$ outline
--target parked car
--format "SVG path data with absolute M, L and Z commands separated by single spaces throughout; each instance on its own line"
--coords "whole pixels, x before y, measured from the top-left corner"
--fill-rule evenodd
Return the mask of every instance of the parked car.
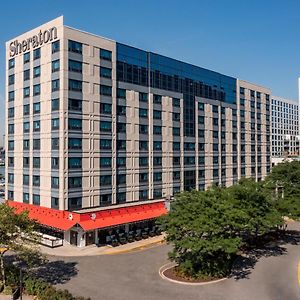
M 149 237 L 149 228 L 144 228 L 142 232 L 142 238 L 145 239 Z
M 118 236 L 118 240 L 120 244 L 126 244 L 127 243 L 127 239 L 125 233 L 120 233 Z
M 142 239 L 142 234 L 141 229 L 137 229 L 135 233 L 135 237 L 134 235 L 135 240 L 137 240 L 137 241 Z
M 130 243 L 134 241 L 134 231 L 129 231 L 127 234 L 127 241 Z

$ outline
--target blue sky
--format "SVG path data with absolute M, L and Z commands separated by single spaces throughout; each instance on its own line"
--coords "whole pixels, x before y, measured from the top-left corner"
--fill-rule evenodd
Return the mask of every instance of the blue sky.
M 149 1 L 135 0 L 108 0 L 104 1 L 54 0 L 28 0 L 26 1 L 16 1 L 13 5 L 7 1 L 1 1 L 0 6 L 0 105 L 4 108 L 5 82 L 5 41 L 42 24 L 60 15 L 64 15 L 66 25 L 116 40 L 134 46 L 175 58 L 268 87 L 272 89 L 272 94 L 297 100 L 297 79 L 300 74 L 300 40 L 299 36 L 300 6 L 300 1 L 296 0 L 254 0 L 250 1 L 232 0 L 153 0 Z M 0 109 L 0 146 L 4 129 L 4 109 Z

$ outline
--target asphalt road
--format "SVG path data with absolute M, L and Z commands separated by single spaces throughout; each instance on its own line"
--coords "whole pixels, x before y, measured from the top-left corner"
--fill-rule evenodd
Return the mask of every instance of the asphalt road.
M 205 286 L 189 286 L 172 283 L 160 278 L 158 271 L 161 266 L 167 262 L 167 254 L 169 246 L 159 246 L 138 252 L 114 255 L 97 256 L 93 257 L 63 258 L 57 262 L 53 262 L 53 270 L 49 272 L 57 281 L 59 287 L 69 289 L 74 295 L 89 297 L 94 300 L 160 300 L 195 300 L 199 299 L 210 300 L 294 300 L 300 299 L 300 289 L 297 272 L 300 259 L 300 237 L 298 232 L 296 239 L 294 235 L 286 242 L 279 246 L 273 247 L 254 253 L 252 257 L 242 262 L 243 268 L 235 272 L 232 277 L 227 280 L 218 283 Z M 292 227 L 300 228 L 300 223 L 294 223 Z M 57 274 L 57 267 L 62 268 Z

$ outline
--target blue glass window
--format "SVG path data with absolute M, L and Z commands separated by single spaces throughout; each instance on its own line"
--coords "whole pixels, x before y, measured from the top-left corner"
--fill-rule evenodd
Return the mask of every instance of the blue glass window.
M 71 149 L 82 149 L 82 139 L 80 138 L 69 138 L 68 141 L 68 148 Z
M 56 99 L 52 99 L 51 104 L 52 111 L 58 111 L 59 109 L 59 98 L 54 98 Z
M 112 176 L 110 175 L 101 175 L 100 178 L 100 185 L 111 185 L 112 181 Z
M 53 118 L 51 121 L 51 129 L 54 130 L 58 130 L 59 128 L 59 118 Z
M 23 57 L 24 64 L 29 62 L 30 60 L 30 52 L 28 52 L 24 54 Z
M 111 158 L 109 157 L 101 157 L 100 160 L 100 167 L 111 167 Z
M 9 69 L 11 69 L 15 67 L 15 59 L 13 58 L 11 59 L 9 59 L 8 64 Z
M 30 129 L 30 123 L 28 122 L 24 122 L 23 125 L 23 132 L 25 133 L 29 133 Z
M 23 90 L 23 97 L 26 98 L 30 96 L 30 87 L 25 87 Z
M 82 62 L 78 61 L 72 60 L 69 59 L 69 71 L 77 72 L 78 73 L 82 73 Z
M 104 103 L 100 103 L 100 113 L 103 114 L 111 115 L 112 111 L 112 107 L 111 104 Z
M 75 80 L 73 79 L 69 79 L 69 90 L 82 92 L 82 81 Z
M 56 52 L 60 51 L 60 41 L 56 41 L 52 43 L 52 53 L 56 53 Z
M 82 120 L 80 119 L 69 118 L 68 121 L 68 129 L 73 130 L 82 130 Z
M 148 166 L 148 157 L 139 157 L 139 166 Z
M 36 194 L 33 194 L 32 198 L 34 206 L 35 205 L 40 205 L 40 195 Z
M 15 97 L 13 96 L 15 96 L 14 91 L 12 91 L 8 93 L 8 99 L 9 101 L 13 101 Z
M 54 188 L 58 189 L 59 187 L 59 177 L 51 177 L 51 187 Z
M 56 80 L 52 80 L 52 92 L 57 91 L 58 91 L 60 87 L 59 80 L 60 79 L 54 79 Z
M 70 40 L 68 42 L 68 50 L 72 52 L 82 54 L 82 43 Z
M 153 150 L 162 150 L 162 142 L 160 141 L 154 141 L 153 144 Z
M 15 77 L 13 73 L 12 75 L 9 75 L 8 79 L 8 83 L 9 85 L 13 85 L 15 81 Z
M 82 168 L 82 158 L 80 157 L 69 157 L 68 160 L 68 165 L 69 169 L 75 169 Z
M 53 61 L 52 62 L 52 73 L 56 72 L 60 70 L 60 60 L 58 59 Z
M 33 52 L 33 59 L 35 60 L 40 58 L 41 56 L 41 50 L 39 47 L 37 50 L 36 48 Z
M 113 77 L 112 76 L 112 70 L 109 68 L 104 67 L 100 67 L 100 77 L 109 78 Z
M 106 60 L 111 61 L 112 57 L 112 52 L 108 50 L 104 49 L 100 49 L 100 58 Z
M 38 67 L 34 67 L 33 70 L 33 77 L 35 78 L 40 77 L 41 73 L 41 69 L 40 66 L 36 66 Z M 25 77 L 25 74 L 24 75 Z
M 111 139 L 100 139 L 100 149 L 109 150 L 111 150 L 111 146 L 112 144 Z
M 148 110 L 147 109 L 139 108 L 139 117 L 144 118 L 148 118 Z
M 111 96 L 112 94 L 112 87 L 110 86 L 104 85 L 100 85 L 100 95 Z
M 126 99 L 126 89 L 117 88 L 117 98 Z
M 33 95 L 35 96 L 36 95 L 40 95 L 41 91 L 41 89 L 40 84 L 35 84 L 37 85 L 33 85 Z
M 39 132 L 40 130 L 40 121 L 34 121 L 33 124 L 33 131 L 35 132 Z
M 111 132 L 112 128 L 112 123 L 109 121 L 100 121 L 100 131 Z
M 82 186 L 82 177 L 69 177 L 68 180 L 68 187 L 71 188 L 81 188 Z
M 23 193 L 23 203 L 27 203 L 28 205 L 29 201 L 29 193 Z

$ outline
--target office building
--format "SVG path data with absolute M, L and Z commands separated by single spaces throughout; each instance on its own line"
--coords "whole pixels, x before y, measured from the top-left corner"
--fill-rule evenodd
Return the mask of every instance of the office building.
M 119 227 L 126 231 L 139 226 L 149 226 L 152 220 L 166 212 L 164 201 L 180 191 L 193 189 L 202 190 L 214 184 L 229 186 L 245 176 L 261 180 L 270 171 L 270 89 L 154 53 L 138 49 L 66 26 L 61 17 L 6 42 L 6 86 L 7 90 L 6 113 L 7 124 L 6 133 L 7 164 L 6 175 L 6 196 L 8 203 L 20 210 L 26 209 L 46 227 L 61 231 L 66 241 L 79 246 L 90 244 L 103 238 L 105 229 Z

